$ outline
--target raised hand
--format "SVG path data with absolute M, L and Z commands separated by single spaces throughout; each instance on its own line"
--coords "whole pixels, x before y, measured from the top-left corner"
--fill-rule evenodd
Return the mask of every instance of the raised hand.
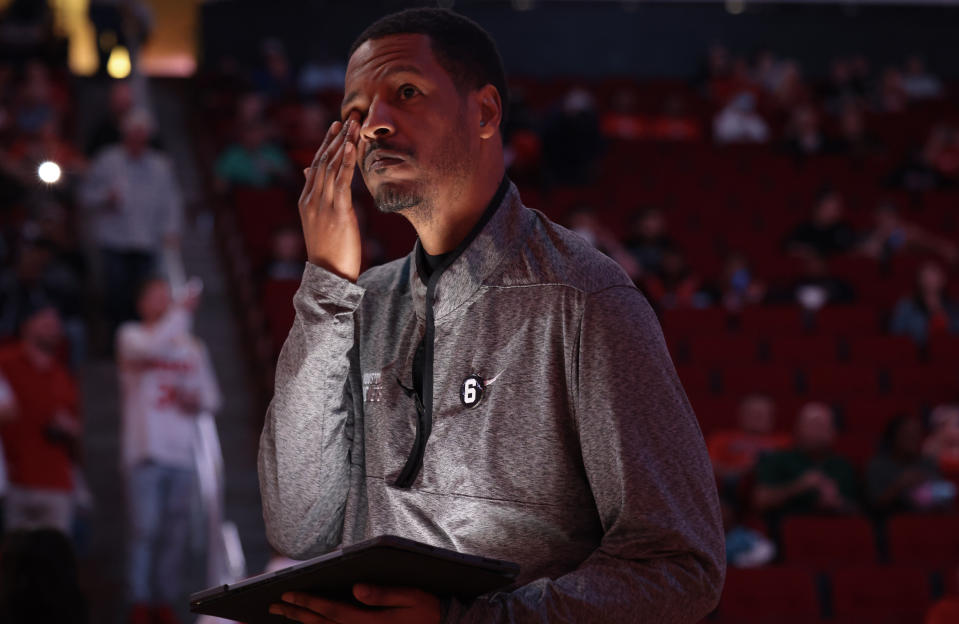
M 338 121 L 332 124 L 310 167 L 304 171 L 306 179 L 298 204 L 306 245 L 308 261 L 354 282 L 358 279 L 361 263 L 361 246 L 358 222 L 352 203 L 351 186 L 356 160 L 358 131 L 359 125 L 352 115 L 345 124 Z

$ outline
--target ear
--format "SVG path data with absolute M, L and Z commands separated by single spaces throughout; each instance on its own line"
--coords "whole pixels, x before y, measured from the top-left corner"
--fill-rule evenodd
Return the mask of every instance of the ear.
M 502 102 L 498 90 L 491 84 L 487 84 L 476 91 L 479 113 L 479 136 L 483 139 L 488 139 L 494 136 L 499 129 L 500 124 L 502 120 Z

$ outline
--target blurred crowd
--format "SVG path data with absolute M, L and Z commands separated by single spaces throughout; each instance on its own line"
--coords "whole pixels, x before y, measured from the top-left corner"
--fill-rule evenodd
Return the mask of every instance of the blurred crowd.
M 957 93 L 914 54 L 895 67 L 875 68 L 859 54 L 833 60 L 827 75 L 812 79 L 799 61 L 765 50 L 747 57 L 718 44 L 706 51 L 702 75 L 694 84 L 678 81 L 514 79 L 504 135 L 510 175 L 528 204 L 561 221 L 617 261 L 666 319 L 672 311 L 720 309 L 733 315 L 752 308 L 779 307 L 812 312 L 858 304 L 878 306 L 886 334 L 907 336 L 920 350 L 959 334 L 957 214 L 959 181 L 959 122 Z M 61 538 L 66 533 L 83 549 L 85 506 L 92 504 L 83 482 L 83 425 L 75 373 L 91 350 L 119 356 L 126 414 L 139 414 L 140 433 L 162 424 L 133 388 L 135 376 L 160 371 L 163 408 L 176 413 L 177 440 L 189 437 L 183 418 L 216 408 L 219 400 L 208 369 L 205 352 L 183 319 L 196 304 L 195 295 L 174 292 L 155 278 L 167 254 L 177 252 L 183 225 L 183 198 L 152 115 L 129 82 L 112 82 L 103 114 L 80 136 L 73 91 L 62 63 L 33 53 L 0 61 L 0 425 L 2 521 L 8 532 L 51 526 L 62 533 L 12 533 L 0 557 L 0 620 L 12 599 L 4 579 L 27 552 L 50 552 L 72 565 Z M 813 513 L 865 515 L 878 521 L 903 512 L 954 511 L 959 469 L 959 407 L 951 400 L 904 412 L 883 423 L 875 451 L 863 466 L 836 446 L 841 427 L 834 405 L 811 398 L 797 406 L 774 394 L 745 392 L 733 424 L 706 432 L 724 507 L 730 565 L 758 566 L 779 560 L 783 518 Z M 293 318 L 289 301 L 302 273 L 306 254 L 294 203 L 301 179 L 331 121 L 338 118 L 345 66 L 319 51 L 299 63 L 289 57 L 281 41 L 262 41 L 258 62 L 248 68 L 232 58 L 222 58 L 197 79 L 198 151 L 208 155 L 206 171 L 213 200 L 236 224 L 236 241 L 224 245 L 234 265 L 244 265 L 234 284 L 274 357 Z M 173 552 L 165 560 L 150 549 L 160 529 L 183 541 L 185 510 L 171 509 L 173 521 L 158 524 L 150 509 L 175 507 L 185 486 L 183 445 L 155 449 L 133 433 L 123 444 L 134 510 L 130 570 L 136 621 L 173 621 L 144 605 L 172 600 L 169 586 L 160 597 L 148 581 L 150 567 L 171 571 L 181 564 Z M 748 163 L 734 175 L 724 169 L 724 189 L 770 187 L 737 210 L 771 225 L 742 234 L 718 191 L 704 190 L 695 204 L 669 194 L 693 191 L 700 178 L 725 160 Z M 364 234 L 364 265 L 369 266 L 406 252 L 410 241 L 376 213 L 357 175 L 353 189 Z M 780 180 L 763 168 L 770 163 L 804 174 L 825 163 L 826 175 L 803 177 L 802 193 L 778 192 Z M 831 166 L 849 167 L 868 188 L 831 180 Z M 660 160 L 687 168 L 658 182 Z M 40 180 L 40 165 L 55 162 L 59 175 Z

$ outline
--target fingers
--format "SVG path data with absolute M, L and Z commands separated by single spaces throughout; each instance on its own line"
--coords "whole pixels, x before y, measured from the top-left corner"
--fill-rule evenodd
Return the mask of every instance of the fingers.
M 353 590 L 354 596 L 360 601 L 370 606 L 389 607 L 411 607 L 416 606 L 423 602 L 428 595 L 421 590 L 408 588 L 384 587 L 365 584 L 355 584 Z
M 305 180 L 304 186 L 300 198 L 300 202 L 313 190 L 316 185 L 316 176 L 324 164 L 329 160 L 331 152 L 335 149 L 334 144 L 340 136 L 345 135 L 346 125 L 338 121 L 334 121 L 331 125 L 321 145 L 315 154 L 310 167 L 304 170 Z
M 339 624 L 349 623 L 356 624 L 372 620 L 375 616 L 367 609 L 307 594 L 296 592 L 287 592 L 282 595 L 283 602 L 272 604 L 269 609 L 271 613 L 308 624 L 333 622 Z

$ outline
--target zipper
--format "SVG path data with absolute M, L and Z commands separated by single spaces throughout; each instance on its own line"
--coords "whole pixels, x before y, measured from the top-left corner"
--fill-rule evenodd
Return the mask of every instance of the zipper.
M 410 488 L 421 471 L 425 455 L 425 449 L 432 430 L 433 418 L 433 381 L 435 322 L 433 305 L 435 296 L 435 289 L 443 273 L 464 252 L 492 218 L 502 201 L 509 187 L 509 179 L 504 175 L 500 185 L 479 221 L 470 233 L 450 255 L 433 272 L 428 279 L 425 306 L 425 334 L 422 340 L 425 351 L 423 367 L 423 377 L 422 396 L 413 388 L 407 388 L 400 383 L 401 388 L 415 401 L 417 413 L 417 422 L 414 443 L 406 462 L 394 485 L 404 489 Z

